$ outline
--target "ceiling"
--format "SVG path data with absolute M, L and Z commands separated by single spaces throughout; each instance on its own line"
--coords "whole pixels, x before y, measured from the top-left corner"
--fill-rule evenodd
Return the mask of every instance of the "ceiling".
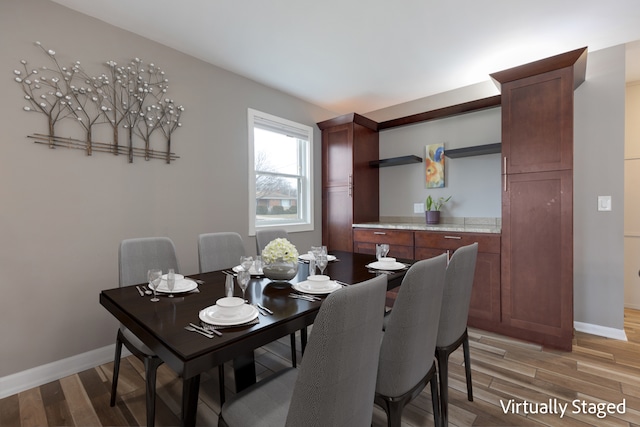
M 460 0 L 456 1 L 416 0 L 252 0 L 52 0 L 57 3 L 158 42 L 235 73 L 280 90 L 340 114 L 354 111 L 364 113 L 489 80 L 490 73 L 586 46 L 593 51 L 640 39 L 640 2 L 636 0 L 538 0 L 534 1 L 494 0 Z M 640 80 L 640 47 L 636 42 L 627 53 L 627 80 Z

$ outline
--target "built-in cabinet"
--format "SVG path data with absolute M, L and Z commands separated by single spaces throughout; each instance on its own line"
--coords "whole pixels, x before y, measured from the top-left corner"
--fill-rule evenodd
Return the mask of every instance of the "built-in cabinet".
M 338 250 L 353 251 L 352 223 L 370 222 L 379 220 L 379 169 L 371 167 L 369 162 L 379 160 L 379 140 L 376 122 L 354 113 L 341 116 L 317 124 L 322 131 L 322 205 L 323 212 L 322 223 L 323 229 L 322 240 L 329 250 Z
M 502 95 L 377 124 L 354 113 L 317 124 L 323 132 L 323 241 L 329 248 L 375 253 L 375 242 L 391 243 L 391 257 L 423 259 L 453 250 L 467 242 L 478 241 L 480 246 L 470 314 L 470 325 L 565 350 L 571 350 L 573 331 L 573 92 L 585 79 L 587 48 L 573 51 L 490 75 L 501 88 Z M 497 106 L 502 107 L 502 228 L 502 236 L 464 235 L 451 239 L 434 232 L 401 232 L 389 230 L 351 228 L 352 224 L 378 221 L 378 167 L 369 167 L 369 162 L 378 160 L 378 142 L 376 131 Z
M 575 88 L 584 81 L 587 50 L 584 48 L 491 75 L 501 85 L 502 101 L 502 146 L 503 164 L 501 294 L 501 316 L 500 331 L 564 350 L 571 350 L 573 333 L 573 114 L 573 93 Z
M 477 242 L 478 246 L 478 251 L 475 274 L 469 310 L 468 322 L 470 326 L 491 330 L 500 320 L 501 309 L 500 304 L 500 242 L 501 238 L 499 234 L 460 233 L 424 231 L 416 231 L 414 236 L 415 242 L 415 259 L 425 259 L 445 253 L 450 256 L 459 248 Z
M 414 259 L 414 232 L 405 230 L 383 229 L 372 229 L 358 228 L 353 230 L 354 252 L 376 255 L 376 244 L 389 244 L 389 257 L 399 258 Z

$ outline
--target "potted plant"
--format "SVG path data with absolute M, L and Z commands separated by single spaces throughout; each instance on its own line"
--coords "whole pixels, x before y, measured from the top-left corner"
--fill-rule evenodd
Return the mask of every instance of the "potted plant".
M 446 198 L 442 197 L 435 199 L 430 195 L 426 199 L 425 207 L 426 207 L 425 215 L 427 224 L 438 224 L 440 220 L 440 211 L 443 205 L 451 199 L 451 196 Z

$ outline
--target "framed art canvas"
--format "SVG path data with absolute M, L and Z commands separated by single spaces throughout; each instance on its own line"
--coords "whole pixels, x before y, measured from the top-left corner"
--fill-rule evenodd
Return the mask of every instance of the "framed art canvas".
M 444 143 L 439 144 L 426 145 L 425 163 L 426 169 L 426 188 L 443 188 L 445 185 L 445 170 L 444 147 Z

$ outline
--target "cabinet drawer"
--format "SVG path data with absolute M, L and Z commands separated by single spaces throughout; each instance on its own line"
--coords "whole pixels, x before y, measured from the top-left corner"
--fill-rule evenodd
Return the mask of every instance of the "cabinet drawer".
M 415 244 L 416 248 L 422 247 L 425 248 L 434 248 L 448 250 L 454 250 L 460 247 L 468 245 L 478 241 L 478 252 L 485 253 L 500 253 L 500 235 L 495 234 L 471 233 L 425 232 L 421 231 L 415 231 Z
M 395 245 L 391 244 L 389 252 L 387 256 L 397 258 L 414 259 L 414 250 L 413 246 L 409 246 Z M 354 252 L 359 253 L 375 255 L 376 251 L 375 243 L 361 242 L 354 242 Z
M 354 242 L 381 243 L 386 243 L 391 245 L 414 246 L 414 231 L 382 229 L 354 229 L 353 234 L 353 238 Z

